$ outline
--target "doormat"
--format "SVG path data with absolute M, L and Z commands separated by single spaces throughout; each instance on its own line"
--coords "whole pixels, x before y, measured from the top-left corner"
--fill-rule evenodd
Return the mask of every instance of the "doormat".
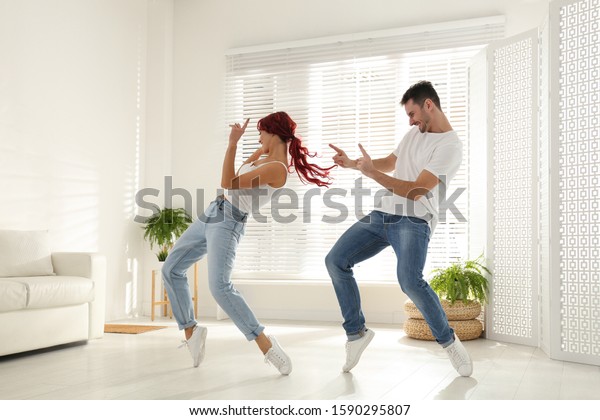
M 104 332 L 107 333 L 133 334 L 138 334 L 161 329 L 168 328 L 165 326 L 151 326 L 143 325 L 121 324 L 104 324 Z

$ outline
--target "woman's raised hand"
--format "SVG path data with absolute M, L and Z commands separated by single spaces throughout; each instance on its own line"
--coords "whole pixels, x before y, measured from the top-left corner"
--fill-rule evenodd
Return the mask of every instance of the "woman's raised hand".
M 248 117 L 243 125 L 238 124 L 240 123 L 231 124 L 228 126 L 232 129 L 231 130 L 229 137 L 229 146 L 233 146 L 237 145 L 238 142 L 244 133 L 247 127 L 250 120 Z
M 336 155 L 332 158 L 335 164 L 343 168 L 356 168 L 356 160 L 351 160 L 343 150 L 337 147 L 332 144 L 328 144 L 332 149 L 336 151 Z

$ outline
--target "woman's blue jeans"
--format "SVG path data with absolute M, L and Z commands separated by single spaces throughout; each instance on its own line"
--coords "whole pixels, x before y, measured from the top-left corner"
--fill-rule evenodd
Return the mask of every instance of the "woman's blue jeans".
M 207 254 L 207 259 L 209 288 L 216 301 L 249 341 L 254 340 L 264 329 L 255 316 L 242 296 L 235 288 L 230 279 L 239 241 L 244 233 L 247 214 L 242 212 L 225 199 L 219 197 L 209 205 L 204 214 L 188 228 L 178 240 L 168 256 L 162 268 L 163 279 L 177 324 L 181 330 L 196 325 L 187 274 L 188 268 Z
M 437 296 L 423 277 L 423 271 L 427 255 L 429 241 L 430 229 L 426 221 L 421 219 L 405 216 L 394 215 L 377 211 L 373 211 L 349 228 L 338 240 L 326 257 L 325 262 L 334 287 L 344 320 L 343 326 L 348 336 L 355 336 L 365 329 L 365 318 L 362 311 L 359 289 L 353 274 L 354 265 L 374 256 L 390 245 L 397 256 L 397 277 L 402 291 L 412 300 L 423 315 L 438 343 L 445 345 L 454 341 L 454 332 L 450 326 Z

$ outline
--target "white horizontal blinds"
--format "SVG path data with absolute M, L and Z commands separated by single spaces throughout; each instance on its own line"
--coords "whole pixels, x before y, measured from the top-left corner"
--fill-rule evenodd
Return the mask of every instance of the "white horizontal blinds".
M 420 79 L 436 81 L 435 86 L 439 96 L 442 108 L 463 143 L 463 160 L 460 168 L 446 192 L 447 205 L 440 208 L 440 221 L 430 243 L 426 273 L 434 268 L 446 266 L 460 258 L 466 258 L 468 247 L 468 225 L 469 215 L 466 188 L 468 184 L 467 169 L 469 150 L 467 140 L 468 67 L 472 57 L 482 48 L 476 47 L 446 53 L 441 51 L 434 55 L 430 53 L 414 55 L 410 58 L 408 71 L 411 82 Z
M 384 55 L 348 58 L 314 65 L 311 70 L 313 120 L 322 122 L 310 135 L 321 138 L 324 144 L 332 143 L 346 151 L 351 158 L 361 156 L 358 146 L 359 141 L 373 158 L 380 158 L 389 155 L 397 143 L 394 130 L 397 118 L 394 104 L 398 102 L 398 73 L 393 59 Z M 340 197 L 335 200 L 347 208 L 348 215 L 342 223 L 330 223 L 323 227 L 328 232 L 323 242 L 324 248 L 318 252 L 314 267 L 326 275 L 322 261 L 327 252 L 343 232 L 360 217 L 369 213 L 374 205 L 374 197 L 386 193 L 381 187 L 370 179 L 362 176 L 359 171 L 337 168 L 334 173 L 336 180 L 334 187 L 339 190 Z M 394 279 L 395 261 L 391 248 L 372 259 L 359 264 L 355 268 L 356 277 L 363 279 Z M 326 207 L 325 214 L 332 216 L 340 212 Z
M 257 119 L 275 111 L 286 111 L 298 124 L 297 132 L 311 151 L 320 154 L 314 161 L 322 166 L 329 166 L 334 152 L 327 145 L 332 143 L 345 150 L 351 158 L 361 156 L 358 147 L 359 141 L 374 158 L 385 157 L 391 153 L 408 129 L 408 119 L 399 103 L 402 95 L 409 85 L 421 79 L 431 79 L 440 93 L 442 104 L 462 139 L 466 138 L 465 110 L 466 106 L 466 62 L 484 43 L 502 36 L 502 23 L 489 22 L 476 27 L 465 23 L 464 28 L 384 37 L 323 42 L 286 48 L 256 47 L 233 51 L 227 58 L 228 70 L 226 80 L 226 117 L 229 122 L 251 117 L 252 125 L 244 137 L 238 159 L 238 165 L 257 148 L 258 133 L 254 129 Z M 236 276 L 265 279 L 329 279 L 324 264 L 324 258 L 339 236 L 362 215 L 367 214 L 373 207 L 375 199 L 386 193 L 380 186 L 355 170 L 333 169 L 334 184 L 328 189 L 304 185 L 292 173 L 280 200 L 295 208 L 274 214 L 274 204 L 260 212 L 268 217 L 263 220 L 250 220 L 247 225 L 246 234 L 238 249 Z M 458 254 L 463 255 L 466 248 L 465 223 L 457 223 L 453 215 L 448 215 L 451 226 L 438 225 L 429 260 L 437 265 Z M 392 251 L 388 250 L 355 268 L 360 280 L 382 280 L 395 281 L 396 261 Z M 466 177 L 462 168 L 453 183 L 453 188 L 466 185 Z M 454 204 L 466 215 L 465 193 Z

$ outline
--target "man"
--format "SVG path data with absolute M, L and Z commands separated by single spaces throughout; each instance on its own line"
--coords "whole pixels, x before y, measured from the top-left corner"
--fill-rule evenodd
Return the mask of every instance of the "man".
M 462 158 L 462 144 L 442 110 L 437 93 L 430 82 L 422 81 L 408 88 L 401 100 L 413 128 L 408 132 L 393 153 L 382 159 L 372 159 L 364 148 L 359 144 L 362 157 L 355 160 L 349 159 L 345 152 L 333 145 L 329 145 L 338 153 L 332 159 L 340 167 L 357 169 L 364 175 L 376 181 L 393 194 L 384 197 L 371 213 L 350 227 L 338 240 L 327 256 L 325 262 L 334 286 L 344 320 L 343 326 L 348 338 L 346 345 L 346 362 L 342 370 L 347 373 L 357 364 L 362 354 L 374 336 L 374 332 L 365 326 L 365 318 L 361 309 L 359 290 L 352 269 L 354 265 L 374 256 L 386 247 L 391 245 L 397 257 L 397 275 L 402 291 L 412 300 L 423 315 L 438 343 L 445 348 L 454 367 L 461 376 L 470 376 L 472 372 L 472 362 L 464 347 L 450 326 L 437 296 L 423 278 L 423 273 L 430 236 L 438 220 L 438 190 L 442 182 L 446 188 L 459 168 Z M 385 175 L 393 170 L 393 176 Z

